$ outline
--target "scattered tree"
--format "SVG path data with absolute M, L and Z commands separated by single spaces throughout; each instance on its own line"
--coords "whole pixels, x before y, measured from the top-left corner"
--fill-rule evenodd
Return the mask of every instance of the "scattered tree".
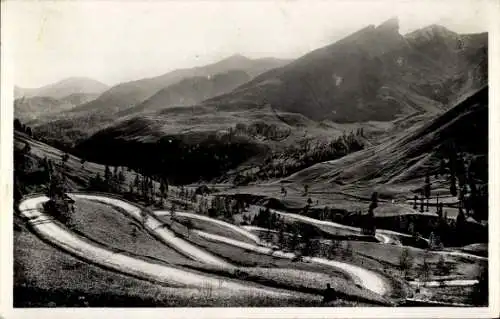
M 399 261 L 399 267 L 404 277 L 406 277 L 411 269 L 413 264 L 413 257 L 410 253 L 409 249 L 406 247 L 402 250 L 401 255 Z
M 450 271 L 450 267 L 447 264 L 445 260 L 443 255 L 441 255 L 436 266 L 436 270 L 438 274 L 444 276 L 449 275 Z
M 420 212 L 424 212 L 424 207 L 425 199 L 424 194 L 422 194 L 420 204 Z
M 63 163 L 63 167 L 66 164 L 69 159 L 69 154 L 65 153 L 61 156 L 61 162 Z
M 27 127 L 26 130 L 26 134 L 31 137 L 33 137 L 33 132 L 31 128 L 32 127 Z
M 451 175 L 450 186 L 450 192 L 452 196 L 457 196 L 457 192 L 456 179 L 455 175 Z
M 439 173 L 441 176 L 445 176 L 446 172 L 446 163 L 444 159 L 445 158 L 441 158 L 440 162 Z
M 425 196 L 427 200 L 426 210 L 428 213 L 429 209 L 429 199 L 431 195 L 431 186 L 429 174 L 427 173 L 425 178 L 424 195 Z
M 22 125 L 19 119 L 15 118 L 17 119 L 14 119 L 14 130 L 21 131 L 22 131 Z
M 426 256 L 424 256 L 423 262 L 420 268 L 420 276 L 424 282 L 428 281 L 431 273 L 431 269 L 430 265 L 428 261 L 428 257 Z
M 175 203 L 172 203 L 171 206 L 171 211 L 170 216 L 172 221 L 175 221 L 176 219 L 176 207 Z

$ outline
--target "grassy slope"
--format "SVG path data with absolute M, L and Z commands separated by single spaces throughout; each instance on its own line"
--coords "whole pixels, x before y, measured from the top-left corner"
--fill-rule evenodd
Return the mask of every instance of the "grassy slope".
M 354 295 L 366 296 L 366 292 L 361 291 L 347 283 L 317 272 L 314 277 L 302 276 L 298 273 L 277 269 L 268 271 L 261 268 L 242 269 L 254 277 L 252 281 L 274 287 L 298 290 L 292 297 L 269 298 L 250 293 L 236 295 L 223 291 L 208 289 L 194 289 L 172 288 L 162 286 L 109 271 L 83 262 L 50 246 L 28 231 L 21 221 L 17 219 L 16 223 L 14 260 L 15 266 L 15 307 L 100 306 L 112 307 L 175 306 L 324 306 L 328 304 L 320 304 L 318 297 L 303 294 L 298 291 L 314 294 L 321 293 L 322 279 L 327 278 L 337 286 Z M 333 306 L 372 306 L 370 303 L 341 298 L 327 305 Z M 229 274 L 211 270 L 205 265 L 192 263 L 188 266 L 196 271 L 213 272 L 215 276 L 220 275 L 225 277 Z M 376 300 L 380 299 L 375 296 L 370 296 Z M 288 277 L 282 277 L 288 273 Z
M 410 249 L 408 250 L 413 259 L 414 275 L 418 276 L 418 269 L 422 264 L 425 257 L 433 268 L 438 262 L 440 258 L 440 255 L 432 252 L 417 248 L 387 245 L 376 243 L 353 241 L 351 243 L 353 250 L 358 254 L 372 258 L 383 263 L 386 268 L 391 268 L 395 271 L 399 269 L 400 257 L 404 248 Z M 450 268 L 450 276 L 458 276 L 461 278 L 474 279 L 478 276 L 481 265 L 483 262 L 468 258 L 453 256 L 446 256 L 444 259 L 446 263 Z
M 191 221 L 193 229 L 197 229 L 209 233 L 218 235 L 252 244 L 255 244 L 255 242 L 230 228 L 222 226 L 216 223 L 210 221 L 200 220 L 199 219 L 176 215 L 175 219 L 180 223 L 184 223 L 189 220 Z M 167 215 L 157 216 L 158 219 L 165 222 L 170 222 L 170 217 Z
M 434 173 L 438 167 L 438 158 L 435 153 L 440 146 L 451 140 L 461 146 L 464 151 L 471 154 L 481 154 L 485 152 L 487 139 L 471 141 L 467 132 L 475 132 L 482 136 L 486 136 L 488 102 L 487 97 L 488 88 L 486 87 L 464 98 L 455 107 L 424 125 L 419 121 L 385 139 L 375 146 L 346 156 L 337 160 L 319 163 L 281 180 L 244 186 L 221 192 L 225 194 L 249 194 L 255 198 L 273 198 L 278 200 L 286 210 L 299 210 L 306 206 L 306 201 L 310 197 L 313 203 L 312 209 L 328 207 L 337 209 L 344 214 L 358 210 L 364 212 L 368 210 L 370 194 L 374 191 L 379 191 L 380 204 L 375 210 L 375 217 L 395 216 L 402 214 L 415 214 L 411 204 L 405 203 L 408 198 L 412 198 L 416 191 L 424 185 L 424 176 L 426 171 L 431 171 L 432 196 L 449 197 L 449 184 L 444 176 L 434 177 Z M 444 207 L 449 217 L 454 217 L 457 212 L 454 208 Z M 287 189 L 287 197 L 283 197 L 280 191 L 282 185 Z M 309 185 L 309 193 L 304 197 L 304 185 Z M 435 209 L 431 208 L 429 216 L 434 216 Z M 397 203 L 391 203 L 389 199 L 396 199 Z M 447 201 L 457 201 L 447 197 Z
M 352 189 L 360 194 L 360 188 L 378 188 L 383 193 L 383 185 L 387 184 L 394 189 L 403 184 L 402 191 L 408 191 L 413 183 L 413 189 L 422 187 L 422 179 L 425 171 L 429 171 L 433 174 L 438 168 L 435 156 L 436 149 L 452 139 L 462 150 L 474 154 L 483 154 L 487 148 L 487 139 L 471 141 L 466 132 L 474 132 L 483 136 L 487 136 L 488 87 L 485 87 L 469 97 L 447 112 L 422 127 L 411 130 L 404 135 L 371 148 L 354 153 L 337 160 L 318 164 L 292 175 L 284 180 L 299 186 L 304 183 L 314 184 L 311 188 L 337 188 Z M 341 185 L 350 185 L 343 187 L 339 187 L 334 184 Z
M 189 241 L 227 260 L 235 265 L 239 266 L 240 271 L 246 272 L 248 280 L 273 286 L 278 284 L 278 287 L 287 287 L 301 291 L 309 291 L 312 293 L 319 293 L 326 283 L 332 283 L 332 288 L 336 289 L 343 298 L 350 299 L 359 297 L 368 300 L 381 301 L 383 299 L 369 291 L 355 286 L 350 277 L 346 276 L 344 272 L 328 266 L 297 261 L 293 262 L 289 260 L 257 253 L 230 245 L 218 242 L 214 242 L 200 237 L 195 234 L 185 232 L 184 228 L 174 226 L 173 230 Z M 196 269 L 210 269 L 210 267 L 192 265 Z M 395 296 L 395 290 L 392 292 L 391 297 Z
M 40 159 L 46 158 L 52 161 L 57 167 L 58 172 L 62 171 L 64 175 L 68 177 L 70 187 L 74 189 L 83 189 L 88 185 L 89 179 L 93 177 L 98 173 L 103 177 L 104 176 L 105 166 L 94 162 L 85 162 L 82 167 L 81 159 L 71 154 L 64 168 L 61 164 L 61 157 L 65 153 L 56 148 L 50 146 L 42 142 L 37 141 L 29 137 L 22 133 L 15 131 L 14 136 L 14 146 L 22 148 L 25 142 L 31 146 L 30 156 Z M 127 186 L 135 177 L 135 173 L 124 170 Z
M 190 307 L 205 306 L 211 307 L 218 306 L 319 306 L 318 299 L 311 296 L 300 294 L 290 297 L 271 298 L 250 293 L 237 295 L 224 291 L 205 289 L 194 289 L 172 288 L 152 283 L 109 271 L 81 261 L 52 247 L 33 234 L 24 226 L 23 222 L 16 218 L 16 225 L 14 235 L 14 307 L 79 307 L 83 306 L 98 307 L 166 307 L 186 306 Z M 349 305 L 348 301 L 338 305 Z
M 96 202 L 85 200 L 76 200 L 76 213 L 72 221 L 75 225 L 74 229 L 88 238 L 97 241 L 113 249 L 123 250 L 134 255 L 145 256 L 161 260 L 167 263 L 177 264 L 190 261 L 191 260 L 158 241 L 144 230 L 141 225 L 130 218 L 118 209 Z M 137 229 L 135 241 L 131 234 L 135 227 Z

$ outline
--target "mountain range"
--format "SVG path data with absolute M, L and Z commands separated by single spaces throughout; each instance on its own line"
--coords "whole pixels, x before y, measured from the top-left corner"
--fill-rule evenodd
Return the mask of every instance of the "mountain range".
M 121 83 L 110 88 L 95 98 L 70 109 L 68 108 L 54 115 L 50 120 L 45 118 L 35 118 L 30 124 L 49 139 L 63 140 L 69 143 L 75 142 L 73 138 L 82 139 L 112 123 L 124 117 L 140 114 L 145 111 L 150 111 L 172 106 L 182 106 L 200 103 L 205 99 L 228 92 L 261 73 L 284 65 L 290 61 L 272 58 L 249 59 L 241 55 L 234 55 L 218 62 L 200 67 L 176 70 L 157 77 Z M 68 142 L 68 136 L 64 132 L 71 131 L 72 140 Z
M 109 89 L 107 85 L 93 79 L 82 77 L 73 77 L 71 78 L 67 78 L 52 84 L 47 85 L 39 88 L 24 88 L 16 86 L 14 89 L 14 98 L 41 96 L 46 97 L 50 97 L 56 99 L 60 99 L 73 94 L 93 94 L 97 95 Z
M 148 153 L 148 167 L 162 167 L 159 163 L 167 148 L 159 149 L 152 144 L 163 143 L 168 139 L 177 143 L 169 154 L 177 154 L 187 146 L 225 144 L 229 149 L 221 150 L 234 168 L 271 151 L 278 151 L 306 140 L 330 140 L 348 130 L 364 127 L 370 136 L 366 143 L 378 145 L 385 138 L 418 127 L 455 106 L 460 99 L 485 86 L 488 78 L 488 34 L 458 34 L 435 24 L 404 35 L 400 34 L 398 19 L 391 19 L 377 26 L 370 25 L 332 44 L 313 51 L 293 61 L 287 61 L 269 58 L 252 60 L 238 54 L 208 66 L 173 71 L 158 77 L 119 84 L 100 94 L 97 98 L 56 115 L 54 120 L 36 120 L 29 124 L 49 142 L 72 147 L 94 160 L 123 165 L 142 166 L 147 165 L 133 154 Z M 221 141 L 217 134 L 234 130 L 238 126 L 268 128 L 286 137 L 278 142 L 265 136 L 241 136 L 231 141 Z M 246 149 L 236 158 L 230 158 L 235 150 L 230 148 L 233 142 Z M 205 164 L 192 162 L 192 167 Z
M 397 19 L 391 19 L 378 26 L 371 25 L 333 44 L 316 50 L 282 67 L 268 71 L 230 93 L 210 99 L 206 104 L 213 105 L 270 104 L 275 108 L 284 111 L 299 113 L 316 120 L 328 119 L 339 122 L 356 122 L 374 120 L 387 121 L 416 112 L 440 112 L 446 109 L 463 93 L 480 87 L 486 82 L 487 62 L 487 34 L 460 35 L 435 24 L 403 36 L 399 32 L 399 24 Z
M 204 66 L 187 69 L 181 69 L 173 71 L 157 77 L 150 78 L 129 82 L 119 84 L 109 89 L 95 100 L 85 104 L 72 111 L 75 113 L 82 113 L 93 112 L 105 114 L 111 114 L 122 111 L 143 102 L 147 99 L 151 97 L 159 91 L 188 78 L 199 77 L 208 77 L 234 70 L 239 70 L 247 73 L 250 78 L 266 71 L 286 64 L 289 61 L 269 58 L 259 59 L 254 60 L 238 55 L 234 55 L 216 63 Z M 187 82 L 188 85 L 192 84 Z M 186 99 L 190 97 L 186 96 Z

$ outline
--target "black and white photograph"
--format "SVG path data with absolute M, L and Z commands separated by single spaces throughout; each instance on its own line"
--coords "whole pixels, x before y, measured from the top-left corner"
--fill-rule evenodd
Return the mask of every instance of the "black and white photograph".
M 12 86 L 2 85 L 2 94 L 11 96 L 11 111 L 2 105 L 2 130 L 13 127 L 6 139 L 12 141 L 9 168 L 11 193 L 1 224 L 13 246 L 1 256 L 10 259 L 11 300 L 13 310 L 40 308 L 127 308 L 248 308 L 329 308 L 331 312 L 349 308 L 444 308 L 459 311 L 463 308 L 491 309 L 498 301 L 491 298 L 492 281 L 491 253 L 498 254 L 498 237 L 491 237 L 493 208 L 489 191 L 492 123 L 489 110 L 493 13 L 500 5 L 494 1 L 13 1 L 2 1 L 4 36 Z

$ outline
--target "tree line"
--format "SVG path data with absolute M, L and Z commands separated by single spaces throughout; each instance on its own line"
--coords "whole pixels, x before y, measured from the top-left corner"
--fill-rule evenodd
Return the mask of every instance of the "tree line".
M 13 127 L 15 131 L 26 133 L 28 136 L 32 137 L 34 136 L 33 131 L 33 129 L 25 124 L 21 123 L 21 121 L 20 120 L 16 118 L 13 123 Z
M 350 153 L 358 151 L 364 148 L 363 140 L 364 136 L 363 129 L 359 129 L 348 134 L 345 133 L 330 141 L 314 141 L 310 139 L 305 139 L 293 145 L 289 146 L 282 151 L 270 152 L 258 167 L 239 172 L 234 178 L 234 183 L 240 185 L 244 185 L 257 180 L 262 180 L 287 176 L 312 165 L 321 162 L 338 159 Z

